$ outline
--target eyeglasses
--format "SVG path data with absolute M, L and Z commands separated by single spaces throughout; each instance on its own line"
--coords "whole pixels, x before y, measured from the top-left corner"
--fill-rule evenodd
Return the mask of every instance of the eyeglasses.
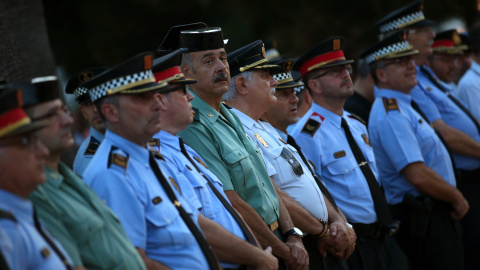
M 72 114 L 68 105 L 62 105 L 62 106 L 57 108 L 56 110 L 39 117 L 31 118 L 33 122 L 34 121 L 39 121 L 51 118 L 51 117 L 55 117 L 60 118 L 60 117 L 62 113 L 69 116 Z
M 301 165 L 293 155 L 287 148 L 283 148 L 283 149 L 280 155 L 290 164 L 295 174 L 295 175 L 300 176 L 304 173 L 303 169 Z
M 312 79 L 316 79 L 321 77 L 330 73 L 331 75 L 335 77 L 339 77 L 343 72 L 345 70 L 350 74 L 352 74 L 352 69 L 351 65 L 338 65 L 340 66 L 335 66 L 331 68 L 327 71 L 318 75 Z
M 179 86 L 168 89 L 161 91 L 163 90 L 159 90 L 158 93 L 163 94 L 164 94 L 175 91 L 179 90 L 183 90 L 183 95 L 186 95 L 187 94 L 187 90 L 186 85 L 182 84 Z
M 21 137 L 16 137 L 4 139 L 0 140 L 0 147 L 5 146 L 18 145 L 16 144 L 24 145 L 28 150 L 32 151 L 39 145 L 39 141 L 37 137 L 34 133 L 30 133 L 29 135 Z
M 415 60 L 413 56 L 404 56 L 406 57 L 402 57 L 393 59 L 385 60 L 385 61 L 384 65 L 386 66 L 390 65 L 395 64 L 402 66 L 406 66 L 411 62 L 409 61 L 413 61 L 414 64 L 415 62 Z

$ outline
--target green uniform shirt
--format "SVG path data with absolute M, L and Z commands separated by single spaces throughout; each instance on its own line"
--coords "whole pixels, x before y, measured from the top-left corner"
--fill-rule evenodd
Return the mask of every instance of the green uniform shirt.
M 105 204 L 78 176 L 63 163 L 59 163 L 59 173 L 46 166 L 45 172 L 47 181 L 38 187 L 30 196 L 38 215 L 48 229 L 62 245 L 74 262 L 74 266 L 83 266 L 89 269 L 110 269 L 120 270 L 145 269 L 144 263 L 139 254 L 128 238 L 117 218 Z
M 222 181 L 224 190 L 233 190 L 244 200 L 256 210 L 266 224 L 271 224 L 279 218 L 279 202 L 259 149 L 248 138 L 238 117 L 223 104 L 220 105 L 221 114 L 192 92 L 195 98 L 192 102 L 195 111 L 194 122 L 186 129 L 179 134 L 187 144 L 195 150 L 206 162 L 210 170 Z

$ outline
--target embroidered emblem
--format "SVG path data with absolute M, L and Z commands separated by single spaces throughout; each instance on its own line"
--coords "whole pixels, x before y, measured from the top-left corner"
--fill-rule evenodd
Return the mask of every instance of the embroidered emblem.
M 347 156 L 346 155 L 346 152 L 344 150 L 334 153 L 334 157 L 337 159 L 343 157 Z
M 268 146 L 266 142 L 259 134 L 255 133 L 254 135 L 257 139 L 264 147 L 268 148 Z
M 335 39 L 333 42 L 333 49 L 334 51 L 339 50 L 341 46 L 340 39 Z
M 395 110 L 400 111 L 398 104 L 396 99 L 392 98 L 382 98 L 385 109 L 388 115 L 389 110 L 390 111 Z
M 293 66 L 294 60 L 288 60 L 290 61 L 286 61 L 283 65 L 283 67 L 282 65 L 284 71 L 286 72 L 290 72 L 290 70 L 291 70 Z
M 162 201 L 161 197 L 158 196 L 152 199 L 152 203 L 155 205 L 159 204 L 161 201 L 162 203 Z
M 288 143 L 281 138 L 278 138 L 279 140 L 285 144 L 286 144 Z
M 194 120 L 195 121 L 200 121 L 200 117 L 199 110 L 197 108 L 193 107 L 192 106 L 193 114 L 192 112 L 192 116 Z
M 94 76 L 92 72 L 90 71 L 85 71 L 87 72 L 83 72 L 78 75 L 78 77 L 79 81 L 84 82 L 89 80 Z
M 169 179 L 172 184 L 177 190 L 180 194 L 181 193 L 180 189 L 178 185 L 175 180 L 171 177 L 169 177 Z
M 154 147 L 158 147 L 160 146 L 160 142 L 158 138 L 150 138 L 148 142 L 149 146 Z
M 192 171 L 192 168 L 190 166 L 186 165 L 187 169 L 191 171 Z
M 368 136 L 365 134 L 363 134 L 361 135 L 364 140 L 365 144 L 368 144 L 366 145 L 371 146 L 369 140 Z
M 366 124 L 366 122 L 360 117 L 359 116 L 352 113 L 349 115 L 348 116 L 349 118 L 354 119 L 364 124 L 365 126 Z
M 41 254 L 43 258 L 47 258 L 50 254 L 50 250 L 46 247 L 45 247 L 41 250 Z
M 214 117 L 214 115 L 210 113 L 209 113 L 206 115 L 210 117 L 210 118 Z
M 313 119 L 309 119 L 305 124 L 301 131 L 302 132 L 312 136 L 313 138 L 313 136 L 321 125 L 321 123 Z
M 158 159 L 165 161 L 165 159 L 161 153 L 152 148 L 151 149 L 151 150 L 155 158 Z
M 207 163 L 206 165 L 205 162 L 201 159 L 195 156 L 193 156 L 194 159 L 203 166 L 208 169 Z
M 96 152 L 99 146 L 99 144 L 95 142 L 91 141 L 90 141 L 84 153 L 84 155 L 94 155 Z
M 266 45 L 262 44 L 262 58 L 266 58 L 265 51 L 265 46 Z
M 129 155 L 120 149 L 114 146 L 112 146 L 110 152 L 108 162 L 108 168 L 110 168 L 111 164 L 116 165 L 126 170 L 128 165 Z

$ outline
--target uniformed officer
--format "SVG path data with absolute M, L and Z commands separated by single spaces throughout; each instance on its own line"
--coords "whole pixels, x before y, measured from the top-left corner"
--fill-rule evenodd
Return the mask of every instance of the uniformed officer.
M 104 137 L 105 131 L 105 127 L 99 113 L 88 95 L 88 91 L 89 90 L 78 86 L 82 83 L 88 80 L 106 70 L 106 68 L 88 68 L 79 72 L 68 81 L 65 90 L 66 93 L 75 95 L 75 100 L 79 103 L 82 114 L 91 126 L 90 128 L 89 137 L 80 145 L 73 163 L 73 171 L 82 177 L 84 171 L 90 162 L 98 147 Z
M 187 127 L 193 120 L 195 114 L 190 103 L 193 98 L 192 94 L 186 90 L 186 85 L 197 82 L 184 77 L 179 68 L 182 55 L 181 51 L 177 50 L 160 58 L 154 59 L 152 70 L 157 82 L 169 82 L 168 88 L 160 92 L 160 99 L 162 106 L 160 115 L 162 130 L 153 136 L 155 141 L 159 140 L 161 153 L 170 165 L 175 168 L 175 175 L 180 189 L 185 190 L 193 188 L 196 192 L 192 195 L 200 201 L 199 211 L 206 217 L 216 222 L 236 236 L 222 240 L 231 243 L 231 247 L 226 254 L 228 257 L 219 258 L 224 269 L 238 269 L 240 264 L 269 269 L 278 269 L 277 259 L 271 254 L 271 250 L 264 252 L 257 246 L 257 242 L 247 225 L 231 205 L 223 191 L 223 186 L 221 182 L 208 168 L 206 164 L 200 156 L 180 139 L 176 134 Z
M 278 198 L 262 158 L 260 150 L 246 137 L 240 121 L 221 101 L 223 93 L 227 91 L 230 82 L 229 67 L 227 60 L 221 28 L 197 28 L 177 29 L 173 44 L 174 49 L 180 48 L 184 54 L 181 69 L 187 78 L 196 79 L 197 83 L 188 86 L 194 97 L 192 104 L 200 116 L 186 129 L 178 134 L 206 161 L 209 168 L 222 182 L 225 193 L 234 207 L 243 217 L 263 247 L 272 246 L 274 255 L 280 258 L 290 267 L 304 269 L 308 263 L 307 255 L 300 240 L 290 237 L 284 245 L 280 239 L 283 233 L 293 228 L 290 217 L 282 202 Z M 169 31 L 174 33 L 175 27 Z M 162 47 L 169 47 L 163 43 Z
M 372 46 L 363 55 L 371 66 L 371 74 L 375 81 L 377 88 L 375 92 L 376 98 L 371 112 L 369 125 L 370 141 L 374 150 L 379 170 L 380 177 L 388 203 L 392 205 L 393 213 L 401 222 L 401 226 L 396 237 L 409 259 L 411 269 L 463 269 L 463 260 L 461 243 L 458 231 L 456 231 L 454 219 L 461 219 L 469 209 L 467 201 L 456 188 L 454 172 L 449 153 L 433 129 L 421 115 L 412 108 L 410 92 L 417 83 L 414 56 L 419 53 L 406 41 L 406 31 L 400 31 Z
M 283 236 L 302 237 L 303 233 L 308 234 L 303 241 L 309 253 L 310 263 L 310 268 L 323 269 L 323 264 L 318 250 L 328 247 L 330 251 L 334 252 L 345 258 L 349 256 L 354 249 L 354 241 L 349 242 L 345 221 L 328 203 L 328 212 L 326 201 L 308 166 L 302 159 L 296 149 L 281 138 L 273 127 L 268 123 L 260 120 L 271 106 L 277 103 L 276 90 L 281 82 L 281 87 L 291 88 L 300 84 L 293 82 L 290 70 L 293 63 L 292 59 L 275 62 L 278 67 L 264 66 L 256 66 L 262 60 L 262 41 L 255 41 L 229 54 L 228 58 L 231 70 L 232 80 L 228 92 L 224 94 L 223 99 L 232 109 L 240 119 L 248 137 L 255 142 L 262 152 L 266 163 L 272 165 L 276 172 L 272 177 L 275 184 L 280 190 L 277 191 L 292 215 L 292 221 L 300 228 L 294 228 Z M 292 118 L 296 118 L 296 113 L 287 112 Z M 239 72 L 242 67 L 246 67 L 243 72 Z
M 383 194 L 377 180 L 378 173 L 374 155 L 370 145 L 368 134 L 364 123 L 358 117 L 343 110 L 345 100 L 353 94 L 353 86 L 350 76 L 352 70 L 350 64 L 354 61 L 346 59 L 343 53 L 344 41 L 343 37 L 332 37 L 325 40 L 307 52 L 295 63 L 293 68 L 301 72 L 305 86 L 311 92 L 314 103 L 311 109 L 298 123 L 292 134 L 303 150 L 307 158 L 313 162 L 339 207 L 353 226 L 357 236 L 356 249 L 347 261 L 350 269 L 405 269 L 406 264 L 404 255 L 393 238 L 389 236 L 392 223 L 391 216 Z
M 418 50 L 419 54 L 415 56 L 415 62 L 417 66 L 417 84 L 411 92 L 412 99 L 444 139 L 448 148 L 452 153 L 458 177 L 457 186 L 463 193 L 470 205 L 470 209 L 462 221 L 464 230 L 465 268 L 472 269 L 480 265 L 480 259 L 477 255 L 480 251 L 480 236 L 480 231 L 476 228 L 480 221 L 480 203 L 477 199 L 480 194 L 480 182 L 475 179 L 480 179 L 480 124 L 456 96 L 452 89 L 444 86 L 429 67 L 428 56 L 433 53 L 432 45 L 435 34 L 428 26 L 433 23 L 425 18 L 422 11 L 423 7 L 423 1 L 417 1 L 393 12 L 381 19 L 377 24 L 386 33 L 397 28 L 407 29 L 409 33 L 408 40 L 413 47 Z
M 73 122 L 69 109 L 60 99 L 56 76 L 49 76 L 32 79 L 32 87 L 22 89 L 26 111 L 33 119 L 50 122 L 47 127 L 37 132 L 38 138 L 50 150 L 46 160 L 45 172 L 47 181 L 36 189 L 30 196 L 40 218 L 51 232 L 61 243 L 72 259 L 75 267 L 83 268 L 112 269 L 144 269 L 145 267 L 140 256 L 129 240 L 117 218 L 98 196 L 65 164 L 60 161 L 60 156 L 75 143 L 70 129 Z
M 42 269 L 73 269 L 71 265 L 72 261 L 61 246 L 43 226 L 35 215 L 32 203 L 27 199 L 29 194 L 39 185 L 45 182 L 45 175 L 43 171 L 48 150 L 37 138 L 35 131 L 45 127 L 46 123 L 32 122 L 22 108 L 22 95 L 18 87 L 2 87 L 0 94 L 0 172 L 2 176 L 0 182 L 0 252 L 4 257 L 3 265 L 0 261 L 1 269 Z

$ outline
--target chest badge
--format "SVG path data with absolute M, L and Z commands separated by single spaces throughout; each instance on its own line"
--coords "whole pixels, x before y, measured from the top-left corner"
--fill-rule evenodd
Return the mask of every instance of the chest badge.
M 371 146 L 370 143 L 369 139 L 366 134 L 363 134 L 361 135 L 366 145 L 367 144 L 369 146 Z
M 208 169 L 208 167 L 205 163 L 204 161 L 199 158 L 195 156 L 192 157 L 197 161 L 197 162 L 203 166 Z
M 169 177 L 169 179 L 172 184 L 177 190 L 181 195 L 181 193 L 180 189 L 176 181 L 171 177 Z
M 214 117 L 214 115 L 210 113 L 209 113 L 206 115 L 210 117 L 210 118 Z
M 288 143 L 281 138 L 278 139 L 285 144 L 286 144 Z
M 334 157 L 337 159 L 343 157 L 347 156 L 346 155 L 346 153 L 343 149 L 342 151 L 339 151 L 334 153 Z
M 255 133 L 254 135 L 257 139 L 264 147 L 268 148 L 268 146 L 266 142 L 259 134 Z

